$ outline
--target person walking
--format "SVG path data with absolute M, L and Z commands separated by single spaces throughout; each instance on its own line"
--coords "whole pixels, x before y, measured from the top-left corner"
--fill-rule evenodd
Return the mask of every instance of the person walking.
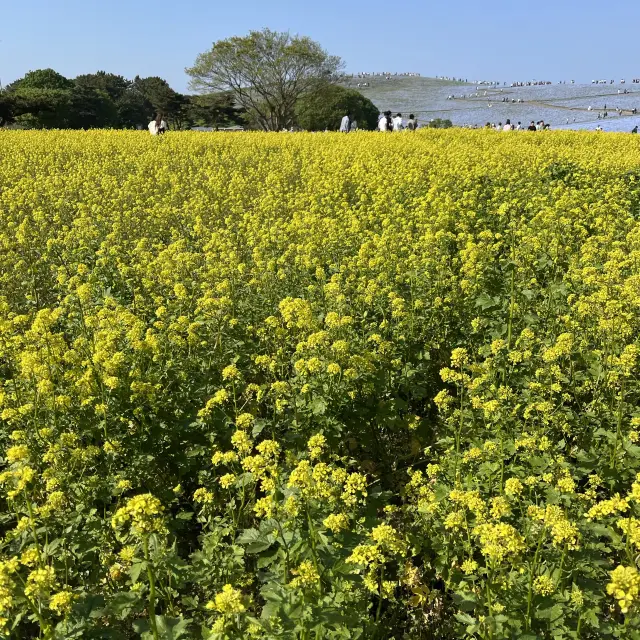
M 410 114 L 409 119 L 407 123 L 407 130 L 411 131 L 415 131 L 417 128 L 417 120 L 414 115 L 415 114 Z
M 637 134 L 638 132 L 638 127 L 637 125 L 632 129 L 631 133 L 633 134 Z
M 532 120 L 527 130 L 530 131 L 537 131 L 536 123 L 533 121 Z
M 393 130 L 394 132 L 398 132 L 402 130 L 404 128 L 403 125 L 402 115 L 399 112 L 394 119 L 393 117 Z
M 503 128 L 503 131 L 511 131 L 512 129 L 512 127 L 510 119 L 507 119 L 505 124 Z
M 349 133 L 351 128 L 351 114 L 346 114 L 342 119 L 339 131 L 342 133 Z
M 155 119 L 150 122 L 148 126 L 149 132 L 153 135 L 160 135 L 164 134 L 167 129 L 167 125 L 163 118 L 163 114 L 158 113 Z
M 379 131 L 383 132 L 387 132 L 388 130 L 388 122 L 386 113 L 382 114 L 378 122 L 378 127 Z

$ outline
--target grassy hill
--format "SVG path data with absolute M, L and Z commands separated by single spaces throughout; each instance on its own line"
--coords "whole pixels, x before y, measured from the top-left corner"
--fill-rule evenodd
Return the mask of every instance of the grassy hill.
M 420 95 L 428 94 L 431 90 L 449 86 L 464 86 L 464 83 L 443 80 L 427 77 L 397 76 L 392 76 L 387 81 L 383 75 L 364 78 L 347 78 L 342 81 L 342 85 L 349 88 L 357 89 L 376 104 L 384 103 L 400 94 L 405 95 L 409 94 Z M 365 82 L 369 84 L 369 87 L 356 86 Z
M 426 77 L 392 76 L 386 81 L 384 75 L 364 78 L 347 78 L 342 81 L 343 86 L 357 90 L 372 101 L 381 111 L 388 109 L 395 111 L 412 111 L 418 114 L 424 115 L 425 106 L 433 102 L 445 87 L 461 87 L 466 85 L 462 83 Z M 365 82 L 369 83 L 368 87 L 356 86 Z M 463 93 L 463 91 L 452 91 L 452 93 Z

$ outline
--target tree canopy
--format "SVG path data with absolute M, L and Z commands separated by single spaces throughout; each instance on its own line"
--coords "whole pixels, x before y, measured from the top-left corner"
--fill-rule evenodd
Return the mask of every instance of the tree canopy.
M 7 86 L 7 90 L 30 89 L 42 89 L 65 90 L 69 90 L 73 88 L 74 82 L 68 79 L 52 69 L 48 68 L 27 72 L 24 77 L 14 82 Z
M 358 124 L 359 128 L 372 130 L 376 127 L 379 110 L 370 100 L 357 91 L 337 85 L 328 84 L 319 86 L 316 90 L 307 94 L 300 99 L 296 107 L 297 124 L 302 128 L 310 131 L 327 130 L 337 130 L 344 115 L 351 114 Z
M 105 92 L 113 101 L 120 100 L 130 87 L 132 83 L 122 76 L 103 71 L 99 71 L 93 74 L 86 74 L 80 75 L 75 78 L 75 84 L 79 86 L 101 91 Z
M 81 75 L 73 79 L 68 79 L 52 69 L 29 71 L 24 77 L 10 84 L 0 94 L 0 125 L 11 123 L 24 128 L 142 128 L 160 111 L 173 129 L 189 128 L 194 125 L 217 126 L 244 122 L 242 110 L 237 107 L 230 93 L 190 96 L 181 94 L 172 89 L 166 80 L 159 77 L 137 77 L 132 81 L 122 76 L 104 71 Z
M 185 71 L 192 77 L 190 86 L 194 91 L 228 91 L 259 127 L 265 130 L 279 130 L 294 124 L 296 104 L 301 97 L 317 88 L 319 84 L 333 81 L 342 67 L 340 58 L 328 54 L 320 45 L 309 38 L 267 30 L 251 31 L 248 36 L 231 38 L 217 41 L 209 51 L 198 55 L 194 65 Z

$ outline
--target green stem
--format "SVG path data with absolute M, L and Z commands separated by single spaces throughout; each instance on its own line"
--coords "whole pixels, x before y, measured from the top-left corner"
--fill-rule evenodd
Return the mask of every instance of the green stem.
M 149 618 L 151 629 L 153 634 L 154 640 L 158 640 L 158 633 L 155 615 L 155 599 L 156 595 L 155 584 L 155 579 L 149 552 L 148 536 L 145 536 L 143 540 L 145 560 L 147 565 L 147 573 L 150 587 L 149 588 L 149 596 L 148 600 Z
M 486 585 L 487 605 L 489 616 L 491 619 L 493 616 L 493 610 L 491 602 L 491 596 L 492 598 L 491 589 L 491 583 L 493 575 L 493 569 L 491 569 L 489 575 L 487 579 Z M 493 637 L 493 623 L 491 620 L 489 628 L 489 639 L 491 640 Z
M 377 624 L 380 620 L 383 598 L 382 594 L 384 575 L 385 569 L 383 564 L 381 568 L 379 586 L 379 600 L 375 620 Z
M 530 566 L 530 570 L 528 594 L 527 602 L 526 627 L 525 626 L 526 631 L 530 631 L 531 621 L 531 613 L 533 594 L 533 587 L 534 577 L 540 551 L 544 537 L 545 531 L 544 526 L 541 531 L 541 532 L 533 562 Z
M 315 569 L 318 576 L 318 583 L 321 596 L 323 592 L 322 584 L 322 580 L 320 574 L 316 548 L 315 530 L 313 526 L 309 510 L 307 505 L 305 502 L 305 508 L 309 530 L 312 553 L 312 557 Z
M 24 581 L 19 573 L 16 574 L 22 585 L 23 589 L 22 588 L 23 594 L 25 599 L 37 618 L 41 628 L 41 631 L 45 634 L 45 638 L 47 639 L 51 638 L 51 628 L 40 612 L 40 608 L 36 606 L 35 602 L 28 597 L 24 591 L 26 586 Z
M 29 515 L 30 523 L 36 551 L 40 568 L 43 568 L 43 562 L 41 554 L 40 546 L 38 540 L 33 511 L 31 503 L 25 488 L 23 491 Z
M 624 381 L 622 381 L 621 385 L 619 402 L 618 409 L 617 428 L 615 441 L 613 451 L 612 450 L 611 466 L 615 472 L 617 461 L 617 454 L 618 444 L 621 437 L 622 425 L 623 410 L 624 398 Z

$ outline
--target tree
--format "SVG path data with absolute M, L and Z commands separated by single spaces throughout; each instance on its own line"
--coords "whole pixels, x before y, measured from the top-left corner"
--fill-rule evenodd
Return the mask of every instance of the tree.
M 265 130 L 279 130 L 294 124 L 296 103 L 302 96 L 316 88 L 318 84 L 333 81 L 342 67 L 341 59 L 330 55 L 317 43 L 306 37 L 293 36 L 288 33 L 279 33 L 266 29 L 262 31 L 252 31 L 247 37 L 236 37 L 216 42 L 210 51 L 198 55 L 194 66 L 186 69 L 187 74 L 191 76 L 191 88 L 199 92 L 230 91 L 235 100 L 256 122 L 259 127 Z
M 88 88 L 105 92 L 114 102 L 118 101 L 125 93 L 131 85 L 131 81 L 127 80 L 122 76 L 102 71 L 98 71 L 97 73 L 80 75 L 75 78 L 75 84 L 80 87 Z
M 437 118 L 430 121 L 427 125 L 428 128 L 433 128 L 444 129 L 454 127 L 450 119 L 444 119 Z
M 5 125 L 13 120 L 14 108 L 13 100 L 11 94 L 5 91 L 0 91 L 0 127 Z
M 149 103 L 152 107 L 152 111 L 164 114 L 169 119 L 181 108 L 181 101 L 178 93 L 173 90 L 165 80 L 159 77 L 151 77 L 143 78 L 136 76 L 133 82 L 133 88 L 139 92 Z
M 118 115 L 119 126 L 125 128 L 137 128 L 146 126 L 151 118 L 153 111 L 153 106 L 135 87 L 130 87 L 115 103 Z
M 313 131 L 329 129 L 337 130 L 344 115 L 351 114 L 358 123 L 359 128 L 368 129 L 375 129 L 377 124 L 379 110 L 370 100 L 357 91 L 337 85 L 323 85 L 314 91 L 302 97 L 299 101 L 296 108 L 297 122 L 301 128 Z
M 16 90 L 12 91 L 11 95 L 16 123 L 25 128 L 65 128 L 68 109 L 71 99 L 71 91 L 63 89 L 32 88 L 19 86 Z
M 52 69 L 48 68 L 29 72 L 22 78 L 15 81 L 6 87 L 8 91 L 13 91 L 19 89 L 42 89 L 65 90 L 71 90 L 75 83 Z
M 76 86 L 71 93 L 64 120 L 64 128 L 82 129 L 95 128 L 104 128 L 118 126 L 118 113 L 115 103 L 105 91 L 98 90 L 85 86 Z
M 229 92 L 223 93 L 213 93 L 193 96 L 189 96 L 191 118 L 196 125 L 203 126 L 216 127 L 220 126 L 244 124 L 243 112 L 235 106 L 233 97 Z

